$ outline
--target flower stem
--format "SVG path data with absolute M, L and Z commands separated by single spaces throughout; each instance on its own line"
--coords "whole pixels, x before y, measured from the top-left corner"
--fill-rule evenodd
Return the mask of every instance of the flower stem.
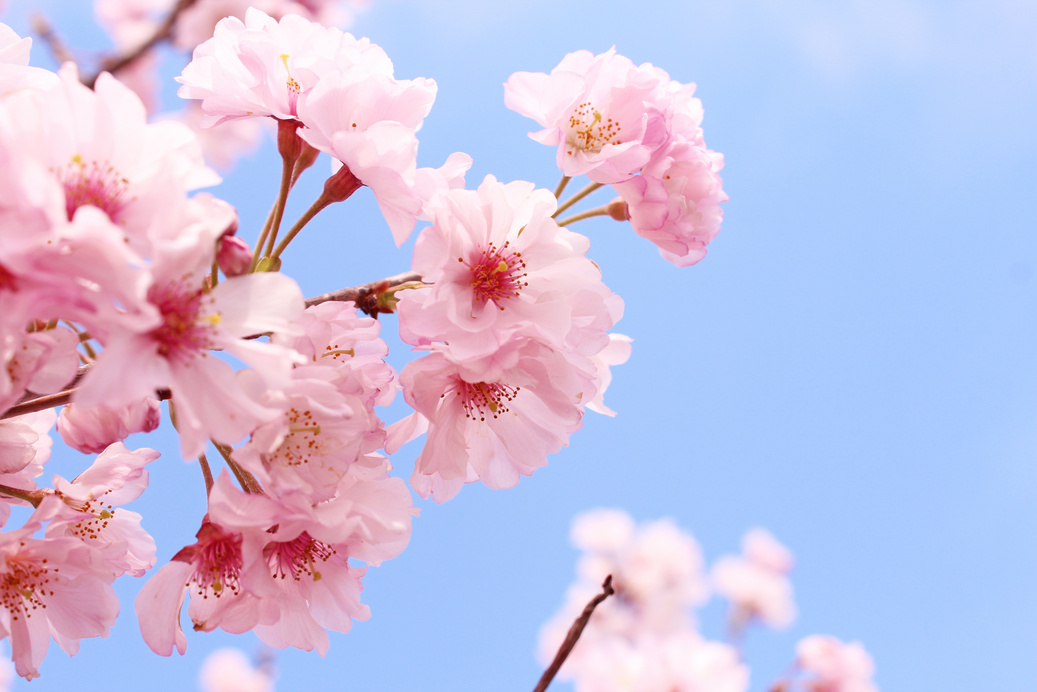
M 302 228 L 323 209 L 331 203 L 326 199 L 324 195 L 321 195 L 292 227 L 280 243 L 273 252 L 267 254 L 274 260 L 278 259 L 283 252 L 298 233 L 301 232 Z
M 205 484 L 207 497 L 210 494 L 214 481 L 211 469 L 208 461 L 203 451 L 198 458 Z
M 294 169 L 295 161 L 286 159 L 283 160 L 281 184 L 277 199 L 275 203 L 270 231 L 267 238 L 265 255 L 270 255 L 274 248 L 283 214 L 287 197 L 291 188 L 292 178 Z
M 577 221 L 598 216 L 610 215 L 609 206 L 605 204 L 605 206 L 600 207 L 573 215 L 557 222 L 559 226 L 566 226 Z
M 263 492 L 261 485 L 255 477 L 231 458 L 232 449 L 228 446 L 219 443 L 214 440 L 210 440 L 219 452 L 236 478 L 240 486 L 246 493 L 253 494 L 262 494 Z
M 558 207 L 552 218 L 556 218 L 560 214 L 591 193 L 604 186 L 602 183 L 591 183 Z
M 559 199 L 562 193 L 571 179 L 571 177 L 563 175 L 556 188 L 554 192 L 554 196 Z
M 33 491 L 15 488 L 0 484 L 0 493 L 26 501 L 34 507 L 38 507 L 44 496 L 44 491 L 40 490 Z

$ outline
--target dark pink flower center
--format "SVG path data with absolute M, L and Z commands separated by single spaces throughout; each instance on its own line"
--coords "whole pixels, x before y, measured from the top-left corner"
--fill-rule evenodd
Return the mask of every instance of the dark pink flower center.
M 46 559 L 35 561 L 7 558 L 6 570 L 0 578 L 0 605 L 10 613 L 12 620 L 17 620 L 21 617 L 31 617 L 33 611 L 47 607 L 40 597 L 54 596 L 54 591 L 47 588 L 52 579 L 52 569 L 48 567 Z
M 318 568 L 338 552 L 332 547 L 314 539 L 305 531 L 291 541 L 271 543 L 264 547 L 263 553 L 268 562 L 272 575 L 276 578 L 285 579 L 289 577 L 297 582 L 303 576 L 317 582 L 322 576 Z
M 472 262 L 466 263 L 462 257 L 457 260 L 470 269 L 470 283 L 476 302 L 487 302 L 492 301 L 503 311 L 501 302 L 518 296 L 522 288 L 529 285 L 524 279 L 527 275 L 525 271 L 526 265 L 519 252 L 512 252 L 509 247 L 510 241 L 507 241 L 499 248 L 492 242 Z
M 1 264 L 0 265 L 0 291 L 18 292 L 18 283 L 15 275 L 12 273 Z
M 572 155 L 576 149 L 597 153 L 607 144 L 616 144 L 621 143 L 620 134 L 621 126 L 611 118 L 603 116 L 601 112 L 595 109 L 592 103 L 588 101 L 578 105 L 570 116 L 568 121 L 569 131 L 566 142 L 573 147 L 567 150 L 567 155 Z
M 199 542 L 195 544 L 192 559 L 195 568 L 189 582 L 195 584 L 196 593 L 203 598 L 208 598 L 211 593 L 216 599 L 227 593 L 237 595 L 240 591 L 239 580 L 243 566 L 242 547 L 242 538 L 240 534 L 224 532 L 211 523 L 207 525 L 213 529 L 207 532 L 199 532 Z
M 488 413 L 495 419 L 500 415 L 509 411 L 508 405 L 515 397 L 522 388 L 500 383 L 469 383 L 459 379 L 455 391 L 467 418 L 473 420 L 485 421 Z
M 64 186 L 67 217 L 71 221 L 77 209 L 88 205 L 96 207 L 107 214 L 113 222 L 117 222 L 117 216 L 126 203 L 126 195 L 130 182 L 123 177 L 109 164 L 101 164 L 97 162 L 87 162 L 78 154 L 73 156 L 63 172 L 58 172 L 58 178 Z
M 181 364 L 207 353 L 212 346 L 212 334 L 220 318 L 219 313 L 202 314 L 206 301 L 206 295 L 201 288 L 190 287 L 185 280 L 177 283 L 151 287 L 148 298 L 160 311 L 163 323 L 150 332 L 150 336 L 158 345 L 157 351 L 162 357 Z

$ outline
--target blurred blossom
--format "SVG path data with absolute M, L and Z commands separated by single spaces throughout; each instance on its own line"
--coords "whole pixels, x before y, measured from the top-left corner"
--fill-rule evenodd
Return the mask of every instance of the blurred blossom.
M 255 668 L 244 652 L 230 647 L 214 651 L 205 659 L 199 674 L 199 686 L 202 692 L 274 692 L 274 680 L 270 673 L 262 668 Z

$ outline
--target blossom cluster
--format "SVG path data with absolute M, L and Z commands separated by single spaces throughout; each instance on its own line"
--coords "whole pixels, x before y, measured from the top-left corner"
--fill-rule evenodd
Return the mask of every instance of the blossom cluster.
M 609 576 L 613 594 L 600 603 L 559 673 L 574 682 L 577 692 L 745 692 L 749 687 L 749 669 L 741 660 L 740 644 L 743 626 L 754 619 L 772 626 L 788 626 L 795 613 L 786 576 L 793 560 L 788 550 L 763 529 L 753 529 L 743 538 L 744 556 L 724 556 L 713 565 L 711 580 L 706 576 L 701 549 L 693 537 L 667 518 L 639 525 L 622 510 L 597 509 L 576 517 L 571 532 L 572 543 L 583 552 L 577 564 L 577 581 L 569 588 L 563 608 L 541 629 L 539 656 L 545 665 L 552 660 L 576 615 L 600 592 L 603 581 Z M 790 672 L 765 689 L 783 692 L 874 692 L 872 659 L 859 643 L 845 644 L 832 636 L 811 635 L 800 641 Z M 693 610 L 707 603 L 712 585 L 712 590 L 730 600 L 732 608 L 727 642 L 710 641 L 700 633 Z M 731 574 L 751 569 L 770 570 L 771 575 L 735 576 Z
M 719 205 L 728 199 L 719 176 L 724 156 L 706 148 L 702 128 L 703 108 L 700 100 L 694 96 L 695 85 L 676 82 L 664 71 L 648 63 L 637 66 L 613 49 L 596 56 L 585 50 L 568 54 L 550 74 L 517 72 L 505 84 L 505 103 L 509 108 L 538 122 L 545 129 L 529 134 L 535 141 L 557 147 L 557 163 L 565 176 L 585 175 L 595 183 L 612 185 L 621 198 L 620 218 L 629 218 L 636 232 L 657 245 L 662 256 L 679 267 L 695 264 L 706 255 L 706 246 L 718 233 L 723 215 Z
M 603 399 L 614 366 L 628 360 L 631 339 L 612 331 L 624 308 L 588 255 L 590 241 L 557 217 L 574 202 L 526 181 L 500 182 L 491 174 L 475 189 L 465 189 L 470 156 L 453 153 L 438 168 L 417 166 L 418 132 L 436 97 L 434 79 L 397 79 L 390 57 L 377 44 L 320 23 L 335 3 L 269 0 L 247 8 L 238 2 L 98 2 L 98 17 L 124 49 L 146 43 L 168 11 L 175 20 L 166 37 L 194 54 L 178 78 L 180 97 L 197 104 L 194 124 L 150 120 L 141 80 L 151 59 L 144 53 L 112 73 L 85 79 L 72 61 L 53 72 L 28 65 L 30 42 L 0 23 L 0 343 L 0 515 L 6 525 L 13 504 L 34 507 L 24 526 L 0 533 L 0 637 L 9 636 L 18 675 L 35 678 L 51 638 L 72 655 L 83 637 L 106 636 L 120 609 L 111 585 L 120 575 L 142 576 L 156 565 L 156 545 L 126 504 L 144 492 L 155 450 L 126 448 L 127 437 L 160 426 L 164 399 L 184 457 L 203 466 L 208 504 L 192 544 L 180 548 L 143 588 L 134 605 L 145 642 L 158 654 L 184 653 L 183 605 L 195 631 L 255 632 L 268 645 L 326 652 L 329 629 L 343 632 L 370 614 L 360 597 L 365 570 L 399 554 L 409 542 L 414 508 L 409 489 L 386 457 L 425 433 L 409 488 L 444 503 L 472 481 L 506 489 L 545 465 L 581 426 L 586 409 L 613 416 Z M 697 261 L 720 224 L 720 156 L 704 148 L 699 100 L 655 67 L 633 65 L 612 51 L 602 56 L 574 53 L 549 77 L 516 73 L 505 88 L 508 105 L 546 121 L 539 140 L 558 145 L 563 173 L 614 186 L 626 202 L 620 214 L 678 265 Z M 370 189 L 398 246 L 424 221 L 415 243 L 410 280 L 341 299 L 307 301 L 282 266 L 282 253 L 315 214 L 362 188 Z M 197 129 L 219 132 L 240 124 L 263 122 L 276 129 L 283 181 L 270 215 L 253 243 L 239 237 L 236 209 L 202 189 L 221 180 L 207 164 Z M 286 197 L 322 152 L 331 158 L 331 173 L 314 205 L 281 237 Z M 95 460 L 71 482 L 54 475 L 51 488 L 36 487 L 51 450 L 54 425 L 65 443 Z M 706 593 L 691 581 L 662 607 L 641 603 L 635 612 L 665 629 L 690 628 L 682 613 Z M 387 364 L 377 313 L 398 312 L 400 336 L 420 354 L 398 373 Z M 387 427 L 376 409 L 390 405 L 399 390 L 413 412 Z M 691 575 L 700 561 L 693 543 L 680 538 L 682 556 L 667 568 Z M 228 469 L 213 475 L 206 456 L 214 447 Z M 67 403 L 59 414 L 46 406 L 50 396 Z M 677 529 L 656 529 L 663 544 Z M 632 577 L 623 592 L 639 599 Z

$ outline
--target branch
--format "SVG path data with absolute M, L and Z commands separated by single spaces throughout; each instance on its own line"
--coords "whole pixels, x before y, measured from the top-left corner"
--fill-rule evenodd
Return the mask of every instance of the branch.
M 32 29 L 41 39 L 46 44 L 52 55 L 59 64 L 62 64 L 69 61 L 76 62 L 74 57 L 63 41 L 54 29 L 46 17 L 41 14 L 35 14 L 31 17 Z
M 93 89 L 100 73 L 106 71 L 114 74 L 120 70 L 125 68 L 137 60 L 153 47 L 162 42 L 171 38 L 174 27 L 181 13 L 193 5 L 196 0 L 179 0 L 152 36 L 137 48 L 125 54 L 113 56 L 102 60 L 99 72 L 89 78 L 84 78 L 84 84 Z
M 550 665 L 545 671 L 533 692 L 544 692 L 547 688 L 571 652 L 589 621 L 592 614 L 596 607 L 615 591 L 612 586 L 612 575 L 608 575 L 602 586 L 603 591 L 588 602 L 580 616 L 574 622 Z
M 357 308 L 369 315 L 376 317 L 379 312 L 393 312 L 381 298 L 382 294 L 410 283 L 420 282 L 420 275 L 412 272 L 408 272 L 358 286 L 345 288 L 305 300 L 306 307 L 330 301 L 352 301 L 356 303 Z M 19 402 L 0 415 L 0 421 L 18 416 L 68 404 L 78 384 L 89 370 L 89 364 L 79 368 L 75 376 L 64 390 L 43 396 L 26 393 Z M 169 389 L 162 389 L 155 393 L 160 400 L 168 400 L 171 396 Z M 256 338 L 262 335 L 253 335 L 245 338 Z

